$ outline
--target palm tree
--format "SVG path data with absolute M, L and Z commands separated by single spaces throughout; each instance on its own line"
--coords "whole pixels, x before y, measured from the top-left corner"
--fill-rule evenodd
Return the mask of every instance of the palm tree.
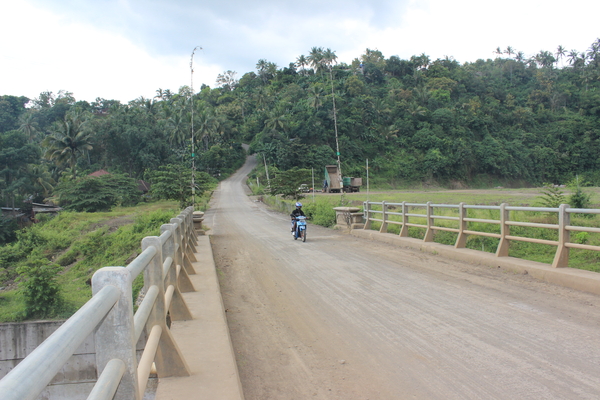
M 316 73 L 320 71 L 322 72 L 323 62 L 323 53 L 324 51 L 322 47 L 313 47 L 310 52 L 309 56 L 307 58 L 310 66 L 314 69 Z
M 524 52 L 520 51 L 516 53 L 515 60 L 519 62 L 523 62 L 525 61 L 525 57 Z
M 314 85 L 308 88 L 308 105 L 318 110 L 321 107 L 322 103 L 322 99 L 323 89 L 321 86 L 317 86 Z
M 305 56 L 304 55 L 300 55 L 297 59 L 296 62 L 296 66 L 300 68 L 302 72 L 302 74 L 305 74 L 305 68 L 308 64 L 309 62 Z
M 167 119 L 167 129 L 169 133 L 169 140 L 172 144 L 181 145 L 185 143 L 188 139 L 189 133 L 189 123 L 190 117 L 189 112 L 185 111 L 187 109 L 182 109 L 178 112 L 176 112 Z
M 515 54 L 515 50 L 510 46 L 507 46 L 506 50 L 503 52 L 508 55 L 509 58 L 512 58 L 512 55 Z
M 94 133 L 86 127 L 89 120 L 89 114 L 85 113 L 77 113 L 69 111 L 62 120 L 59 120 L 53 127 L 50 134 L 43 140 L 42 145 L 46 148 L 45 157 L 53 161 L 58 165 L 68 164 L 73 173 L 73 177 L 76 178 L 76 167 L 77 159 L 87 151 L 93 149 L 91 141 Z
M 287 124 L 287 119 L 285 113 L 285 111 L 276 109 L 269 112 L 266 120 L 265 121 L 265 126 L 275 133 L 279 127 L 285 134 L 285 128 Z
M 38 125 L 34 117 L 34 113 L 30 111 L 23 114 L 19 117 L 20 126 L 19 126 L 18 130 L 23 133 L 27 136 L 30 143 L 32 143 L 36 137 L 38 132 Z
M 204 145 L 204 150 L 206 151 L 209 149 L 215 133 L 215 119 L 212 110 L 207 108 L 203 108 L 198 112 L 194 114 L 194 127 L 195 131 L 194 136 L 200 138 Z
M 55 181 L 52 177 L 50 173 L 45 166 L 37 164 L 27 164 L 27 171 L 32 189 L 37 193 L 41 193 L 44 197 L 48 197 L 54 188 Z
M 588 50 L 587 54 L 587 58 L 591 63 L 598 64 L 600 61 L 600 38 L 598 38 L 590 47 Z
M 571 50 L 568 55 L 569 60 L 569 64 L 575 67 L 575 64 L 578 58 L 579 54 L 577 50 Z
M 558 62 L 567 55 L 567 52 L 565 48 L 561 45 L 560 44 L 557 48 L 556 53 L 555 52 L 557 63 L 557 68 L 558 66 Z

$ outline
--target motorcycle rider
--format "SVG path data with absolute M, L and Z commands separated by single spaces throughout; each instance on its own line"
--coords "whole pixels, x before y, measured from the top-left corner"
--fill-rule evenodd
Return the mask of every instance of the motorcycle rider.
M 291 231 L 293 236 L 295 234 L 296 226 L 296 217 L 301 216 L 305 216 L 304 212 L 302 210 L 302 205 L 300 202 L 296 202 L 295 207 L 296 205 L 296 209 L 292 211 L 290 215 L 292 220 L 292 229 Z

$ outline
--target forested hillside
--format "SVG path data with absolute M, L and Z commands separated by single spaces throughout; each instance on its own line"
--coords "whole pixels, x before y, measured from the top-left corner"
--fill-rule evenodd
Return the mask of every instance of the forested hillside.
M 257 72 L 244 75 L 230 95 L 231 103 L 243 111 L 238 119 L 246 138 L 253 139 L 254 150 L 266 153 L 267 160 L 283 169 L 295 166 L 321 168 L 326 163 L 333 163 L 336 148 L 333 103 L 334 95 L 341 157 L 344 176 L 364 176 L 365 159 L 369 159 L 372 176 L 391 182 L 435 180 L 440 183 L 456 180 L 468 183 L 479 178 L 501 179 L 505 182 L 517 180 L 528 184 L 563 183 L 577 174 L 583 174 L 595 183 L 600 183 L 600 141 L 600 40 L 596 40 L 586 52 L 565 51 L 560 45 L 555 54 L 545 50 L 528 59 L 509 47 L 504 51 L 498 49 L 495 58 L 462 65 L 450 58 L 431 61 L 426 55 L 414 56 L 407 61 L 394 56 L 386 59 L 378 50 L 368 50 L 349 65 L 335 65 L 335 53 L 314 47 L 308 56 L 300 56 L 294 64 L 282 69 L 262 60 L 257 65 Z
M 559 48 L 529 57 L 509 47 L 497 50 L 494 58 L 461 64 L 450 57 L 433 61 L 425 54 L 405 59 L 394 56 L 387 58 L 379 51 L 368 49 L 350 64 L 338 63 L 334 51 L 314 47 L 307 56 L 301 55 L 282 68 L 266 60 L 259 60 L 254 71 L 240 75 L 229 70 L 218 76 L 215 89 L 204 85 L 192 97 L 188 85 L 175 92 L 159 89 L 153 99 L 140 98 L 124 104 L 114 100 L 77 101 L 70 92 L 42 93 L 36 99 L 10 95 L 0 96 L 0 184 L 3 205 L 21 204 L 23 199 L 60 198 L 60 191 L 89 173 L 102 168 L 123 178 L 152 180 L 167 176 L 186 176 L 192 165 L 192 152 L 200 182 L 232 172 L 243 160 L 242 142 L 251 143 L 252 150 L 263 154 L 267 163 L 279 170 L 314 167 L 316 171 L 335 162 L 338 147 L 344 176 L 364 176 L 365 162 L 368 158 L 372 179 L 394 185 L 424 182 L 472 184 L 478 182 L 563 183 L 578 174 L 593 184 L 600 183 L 600 38 L 583 51 Z M 191 143 L 192 121 L 195 141 L 193 150 Z

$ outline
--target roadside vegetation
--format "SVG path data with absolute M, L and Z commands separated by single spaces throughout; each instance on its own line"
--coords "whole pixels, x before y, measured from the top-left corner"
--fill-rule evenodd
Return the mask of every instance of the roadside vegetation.
M 135 207 L 119 207 L 110 212 L 87 213 L 83 212 L 62 212 L 54 217 L 46 217 L 38 224 L 17 232 L 18 239 L 13 243 L 0 247 L 0 303 L 0 323 L 35 318 L 56 319 L 67 318 L 91 298 L 91 277 L 95 271 L 105 266 L 126 266 L 141 250 L 141 238 L 160 234 L 159 227 L 178 214 L 180 209 L 178 203 L 173 201 L 162 201 L 139 205 Z M 136 282 L 138 291 L 143 282 Z
M 598 203 L 592 202 L 600 200 L 600 187 L 580 189 L 575 186 L 563 189 L 547 186 L 543 188 L 471 190 L 459 191 L 447 190 L 423 190 L 390 191 L 370 193 L 325 194 L 319 193 L 305 193 L 300 200 L 303 204 L 303 209 L 312 223 L 327 227 L 335 226 L 335 216 L 334 207 L 343 206 L 354 206 L 363 211 L 363 202 L 367 200 L 375 202 L 399 203 L 404 202 L 423 204 L 429 201 L 435 204 L 449 204 L 456 205 L 462 202 L 471 205 L 498 205 L 505 203 L 514 206 L 554 208 L 563 203 L 573 203 L 584 195 L 587 208 L 598 208 Z M 556 246 L 513 241 L 510 243 L 509 256 L 523 259 L 551 264 L 556 251 Z M 569 267 L 600 272 L 600 252 L 586 250 L 570 249 Z M 268 205 L 284 213 L 289 213 L 293 209 L 296 199 L 286 199 L 281 196 L 265 195 L 254 179 L 249 179 L 248 184 L 254 194 L 260 197 Z M 557 240 L 558 232 L 550 229 L 523 227 L 511 227 L 511 235 L 550 240 Z M 556 215 L 543 212 L 519 212 L 513 211 L 510 218 L 515 221 L 557 224 Z M 500 240 L 493 238 L 469 235 L 466 246 L 471 249 L 495 253 Z M 570 219 L 572 225 L 600 228 L 600 216 L 593 214 L 577 214 Z M 570 240 L 576 243 L 600 246 L 600 234 L 581 232 L 573 232 Z M 471 210 L 467 211 L 470 218 L 499 220 L 499 211 L 491 210 Z M 435 242 L 454 246 L 458 235 L 452 232 L 436 231 L 434 235 Z M 469 222 L 469 229 L 483 232 L 500 233 L 499 225 L 474 222 Z M 409 227 L 409 237 L 424 239 L 425 228 Z M 436 226 L 458 228 L 458 224 L 454 221 L 436 220 Z M 458 216 L 457 210 L 436 209 L 436 215 Z M 388 234 L 400 234 L 400 225 L 388 224 Z M 411 223 L 426 224 L 425 217 L 411 217 Z M 425 209 L 411 208 L 410 213 L 425 215 Z M 371 230 L 379 230 L 381 223 L 372 221 Z M 401 221 L 400 217 L 390 216 L 391 221 Z

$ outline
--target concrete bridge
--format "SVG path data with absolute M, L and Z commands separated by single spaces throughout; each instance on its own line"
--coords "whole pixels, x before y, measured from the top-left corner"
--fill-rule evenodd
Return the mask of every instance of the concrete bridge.
M 600 349 L 597 345 L 600 322 L 598 295 L 544 282 L 564 283 L 594 292 L 600 285 L 596 274 L 486 254 L 372 231 L 337 231 L 310 225 L 306 244 L 294 241 L 289 233 L 289 218 L 249 198 L 244 190 L 244 177 L 254 166 L 252 158 L 239 173 L 220 185 L 204 218 L 210 235 L 194 237 L 189 246 L 194 259 L 188 283 L 195 289 L 179 293 L 191 315 L 173 320 L 168 330 L 180 353 L 185 373 L 172 373 L 160 366 L 156 399 L 378 399 L 505 399 L 526 398 L 531 399 L 600 398 Z M 14 389 L 0 381 L 0 397 Z M 184 258 L 174 264 L 185 266 Z

